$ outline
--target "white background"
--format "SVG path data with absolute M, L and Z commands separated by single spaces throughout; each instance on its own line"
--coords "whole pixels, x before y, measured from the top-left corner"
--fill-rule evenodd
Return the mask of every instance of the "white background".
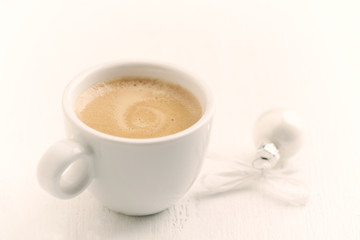
M 284 0 L 224 1 L 155 1 L 14 1 L 0 0 L 0 138 L 1 142 L 0 193 L 0 239 L 360 239 L 360 111 L 359 107 L 360 97 L 360 3 L 356 0 L 335 1 L 317 0 L 288 1 Z M 303 179 L 311 186 L 311 199 L 305 207 L 290 207 L 252 189 L 238 191 L 203 199 L 196 198 L 196 185 L 184 199 L 169 209 L 159 214 L 146 217 L 129 217 L 107 210 L 87 192 L 72 200 L 58 200 L 43 191 L 36 182 L 36 165 L 43 152 L 54 142 L 63 138 L 61 99 L 63 88 L 77 73 L 92 65 L 115 59 L 120 60 L 151 60 L 171 63 L 191 72 L 208 82 L 216 97 L 217 107 L 209 151 L 238 156 L 240 160 L 249 158 L 255 150 L 252 141 L 252 126 L 259 114 L 271 107 L 288 107 L 299 113 L 305 123 L 307 139 L 301 157 L 297 160 L 303 171 Z M 204 169 L 211 169 L 211 161 L 205 161 Z

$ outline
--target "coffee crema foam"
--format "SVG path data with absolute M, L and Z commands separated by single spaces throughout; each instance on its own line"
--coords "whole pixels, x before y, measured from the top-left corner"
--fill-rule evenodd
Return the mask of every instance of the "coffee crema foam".
M 129 138 L 151 138 L 165 136 L 179 132 L 189 127 L 198 121 L 202 115 L 202 109 L 200 103 L 192 93 L 180 86 L 157 79 L 136 77 L 125 77 L 96 84 L 92 86 L 78 97 L 75 107 L 75 112 L 79 119 L 91 128 L 110 135 Z

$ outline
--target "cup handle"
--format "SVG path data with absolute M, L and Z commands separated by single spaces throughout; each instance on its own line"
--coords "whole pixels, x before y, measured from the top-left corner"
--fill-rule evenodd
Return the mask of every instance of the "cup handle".
M 54 196 L 61 199 L 67 199 L 75 197 L 86 189 L 94 178 L 93 167 L 93 155 L 90 150 L 74 140 L 66 139 L 56 143 L 49 148 L 42 157 L 38 165 L 37 172 L 38 181 L 42 188 Z

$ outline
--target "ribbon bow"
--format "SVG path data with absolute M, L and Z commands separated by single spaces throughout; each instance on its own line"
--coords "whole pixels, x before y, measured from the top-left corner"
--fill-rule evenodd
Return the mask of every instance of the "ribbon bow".
M 262 191 L 267 194 L 291 205 L 298 206 L 305 205 L 308 201 L 310 193 L 308 185 L 301 180 L 296 178 L 293 176 L 298 170 L 298 169 L 286 167 L 278 168 L 271 168 L 273 167 L 259 169 L 249 164 L 238 161 L 231 161 L 236 165 L 230 170 L 222 171 L 211 174 L 206 174 L 202 177 L 201 182 L 204 189 L 201 193 L 206 194 L 215 194 L 240 189 L 251 186 L 260 186 Z M 219 156 L 211 157 L 210 155 L 210 159 L 212 158 L 219 159 Z

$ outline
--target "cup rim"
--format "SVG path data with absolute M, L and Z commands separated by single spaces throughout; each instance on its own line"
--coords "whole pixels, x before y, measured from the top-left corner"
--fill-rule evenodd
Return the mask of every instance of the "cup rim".
M 64 113 L 67 118 L 79 128 L 99 138 L 115 142 L 135 144 L 148 144 L 172 141 L 188 135 L 195 131 L 205 124 L 212 118 L 214 111 L 214 97 L 210 89 L 206 83 L 188 72 L 167 63 L 163 63 L 152 61 L 112 61 L 95 65 L 83 71 L 72 79 L 65 89 L 63 94 L 62 103 Z M 102 69 L 116 66 L 120 67 L 131 66 L 143 66 L 161 68 L 179 73 L 189 77 L 193 81 L 200 86 L 205 95 L 206 101 L 205 110 L 199 120 L 191 126 L 179 132 L 161 137 L 149 138 L 128 138 L 110 135 L 91 128 L 81 121 L 76 115 L 70 100 L 72 93 L 80 83 L 84 81 L 85 78 L 91 74 L 101 70 Z

